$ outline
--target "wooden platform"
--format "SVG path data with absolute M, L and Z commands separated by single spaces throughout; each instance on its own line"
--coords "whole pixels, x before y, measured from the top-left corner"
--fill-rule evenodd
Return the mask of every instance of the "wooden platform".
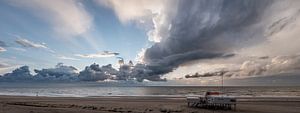
M 226 97 L 187 97 L 187 103 L 189 107 L 205 108 L 208 109 L 226 109 L 231 110 L 231 109 L 235 110 L 236 108 L 236 100 L 234 98 Z

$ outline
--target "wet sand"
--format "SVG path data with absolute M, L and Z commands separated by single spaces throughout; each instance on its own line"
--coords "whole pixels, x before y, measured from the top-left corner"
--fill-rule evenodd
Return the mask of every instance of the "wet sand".
M 175 97 L 37 97 L 15 96 L 0 96 L 0 113 L 300 113 L 300 99 L 297 98 L 293 99 L 253 99 L 239 99 L 237 105 L 237 110 L 212 110 L 197 108 L 191 108 L 187 107 L 185 98 Z

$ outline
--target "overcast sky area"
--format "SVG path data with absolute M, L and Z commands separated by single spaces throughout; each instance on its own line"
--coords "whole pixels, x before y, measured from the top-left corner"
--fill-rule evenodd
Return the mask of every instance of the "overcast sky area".
M 175 84 L 216 84 L 222 75 L 229 82 L 241 84 L 258 84 L 262 83 L 276 85 L 294 85 L 300 81 L 300 30 L 300 0 L 294 0 L 0 0 L 0 81 L 92 81 L 115 80 L 160 81 L 171 81 Z

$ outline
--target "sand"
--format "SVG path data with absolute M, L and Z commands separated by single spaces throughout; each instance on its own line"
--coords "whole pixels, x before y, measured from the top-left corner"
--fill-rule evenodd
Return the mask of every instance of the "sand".
M 300 113 L 300 103 L 299 99 L 292 99 L 288 100 L 282 99 L 271 99 L 265 100 L 261 99 L 257 100 L 253 99 L 247 100 L 242 100 L 238 101 L 236 110 L 212 110 L 197 108 L 191 108 L 187 107 L 185 98 L 176 97 L 37 97 L 15 96 L 0 96 L 0 113 Z

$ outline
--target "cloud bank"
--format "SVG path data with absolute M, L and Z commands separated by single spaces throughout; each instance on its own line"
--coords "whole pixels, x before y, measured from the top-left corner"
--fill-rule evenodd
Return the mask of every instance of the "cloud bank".
M 71 66 L 66 66 L 61 63 L 59 63 L 53 68 L 39 70 L 35 69 L 34 72 L 35 70 L 36 75 L 33 75 L 31 74 L 28 66 L 23 66 L 14 70 L 10 73 L 4 74 L 4 75 L 0 77 L 0 81 L 11 82 L 51 82 L 56 81 L 54 82 L 60 81 L 60 82 L 64 81 L 68 82 L 73 81 L 78 81 L 77 75 L 78 77 L 77 69 Z
M 34 71 L 37 75 L 32 75 L 29 70 L 29 66 L 23 66 L 19 68 L 16 69 L 10 73 L 5 74 L 2 76 L 0 76 L 0 81 L 9 82 L 67 82 L 90 81 L 96 81 L 113 80 L 132 81 L 136 81 L 141 82 L 145 80 L 156 81 L 165 81 L 165 79 L 161 79 L 161 77 L 154 72 L 147 66 L 143 64 L 137 64 L 135 65 L 131 62 L 123 64 L 122 64 L 119 69 L 119 70 L 114 69 L 111 64 L 100 66 L 97 64 L 93 64 L 89 66 L 86 66 L 85 69 L 79 72 L 75 67 L 63 65 L 62 63 L 58 63 L 54 68 L 43 69 L 39 70 L 35 69 Z
M 300 57 L 299 55 L 296 55 L 292 56 L 286 56 L 266 57 L 261 57 L 247 58 L 247 60 L 241 60 L 239 63 L 235 64 L 223 62 L 221 66 L 213 68 L 213 66 L 208 66 L 212 69 L 209 71 L 204 71 L 200 72 L 192 73 L 185 75 L 185 78 L 197 78 L 206 77 L 221 76 L 233 78 L 242 78 L 253 77 L 270 75 L 274 75 L 282 73 L 298 73 L 300 68 Z M 216 63 L 208 62 L 205 63 L 207 64 L 202 64 L 202 68 L 203 67 L 210 65 L 216 65 Z M 220 62 L 217 63 L 220 65 Z M 232 60 L 236 60 L 238 59 L 234 59 Z

